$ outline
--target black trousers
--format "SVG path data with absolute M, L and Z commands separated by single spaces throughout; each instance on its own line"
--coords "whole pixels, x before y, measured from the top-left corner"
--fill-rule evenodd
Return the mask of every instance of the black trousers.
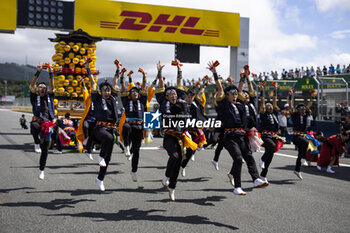
M 167 134 L 165 134 L 163 142 L 163 146 L 167 152 L 169 156 L 166 169 L 165 176 L 169 177 L 169 188 L 175 189 L 177 181 L 177 177 L 178 177 L 182 159 L 182 155 L 181 148 L 180 146 L 177 138 Z
M 110 161 L 113 148 L 114 138 L 113 133 L 114 135 L 114 130 L 110 129 L 106 129 L 105 127 L 96 126 L 94 129 L 93 134 L 94 132 L 94 138 L 101 144 L 100 157 L 104 158 L 106 165 L 106 167 L 100 167 L 99 173 L 98 175 L 98 179 L 102 181 L 104 178 Z
M 276 146 L 276 142 L 275 139 L 268 137 L 262 137 L 262 139 L 264 142 L 263 147 L 264 145 L 265 151 L 265 152 L 261 158 L 265 165 L 265 167 L 262 171 L 260 175 L 263 177 L 266 177 L 268 170 L 270 164 L 272 160 Z
M 69 131 L 65 133 L 71 138 L 71 140 L 75 142 L 76 140 L 76 133 L 73 131 Z M 59 134 L 57 134 L 56 141 L 57 149 L 58 151 L 62 151 L 62 146 L 61 142 L 59 138 Z
M 186 151 L 186 159 L 182 160 L 181 165 L 182 168 L 185 168 L 187 165 L 193 154 L 194 156 L 195 152 L 196 151 L 191 150 L 193 149 L 187 148 Z
M 252 152 L 250 148 L 249 143 L 246 137 L 241 135 L 225 135 L 224 140 L 224 146 L 228 151 L 233 160 L 232 167 L 230 173 L 234 178 L 235 187 L 241 187 L 241 176 L 242 160 L 243 157 L 248 167 L 248 170 L 251 176 L 253 181 L 259 177 L 259 176 L 255 161 L 253 157 Z
M 215 155 L 213 160 L 216 162 L 218 162 L 219 158 L 220 155 L 222 150 L 224 147 L 224 130 L 219 131 L 221 132 L 216 132 L 218 140 L 218 144 L 215 150 Z
M 298 148 L 298 158 L 297 156 L 295 171 L 300 172 L 301 164 L 301 159 L 306 159 L 307 150 L 308 144 L 309 143 L 307 139 L 302 136 L 298 135 L 294 135 L 292 140 L 293 144 L 297 146 Z
M 93 132 L 94 128 L 96 125 L 96 121 L 91 121 L 85 120 L 83 123 L 83 129 L 84 137 L 89 139 L 88 140 L 86 145 L 86 149 L 87 153 L 91 153 L 93 146 Z
M 30 125 L 30 132 L 33 137 L 35 145 L 36 144 L 40 144 L 40 140 L 39 136 L 40 132 L 40 124 L 37 122 L 31 122 Z
M 45 168 L 48 155 L 48 150 L 50 143 L 51 142 L 46 141 L 42 141 L 44 142 L 40 144 L 41 151 L 40 162 L 39 161 L 40 166 L 41 167 L 39 167 L 42 172 Z
M 133 155 L 132 160 L 132 172 L 137 172 L 139 160 L 139 154 L 142 141 L 143 132 L 142 128 L 138 127 L 140 126 L 135 124 L 124 123 L 123 128 L 123 133 L 124 146 L 129 146 L 130 144 L 132 145 L 130 151 Z

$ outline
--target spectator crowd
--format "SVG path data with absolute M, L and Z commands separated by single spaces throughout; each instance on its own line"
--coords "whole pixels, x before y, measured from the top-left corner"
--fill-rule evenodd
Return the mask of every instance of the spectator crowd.
M 350 63 L 348 66 L 344 65 L 341 67 L 339 63 L 335 68 L 332 63 L 327 69 L 326 65 L 324 65 L 322 69 L 318 66 L 315 70 L 313 66 L 304 68 L 304 67 L 292 69 L 289 70 L 283 69 L 280 75 L 279 75 L 277 71 L 266 72 L 262 72 L 261 71 L 259 75 L 253 75 L 254 79 L 257 81 L 266 81 L 282 79 L 296 79 L 306 77 L 325 76 L 329 75 L 350 74 Z

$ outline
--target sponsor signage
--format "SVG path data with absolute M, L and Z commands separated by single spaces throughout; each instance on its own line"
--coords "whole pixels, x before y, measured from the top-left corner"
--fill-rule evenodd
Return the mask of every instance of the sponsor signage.
M 93 36 L 115 39 L 138 41 L 150 41 L 168 43 L 186 43 L 206 45 L 225 46 L 239 46 L 240 36 L 240 15 L 237 13 L 231 13 L 172 7 L 141 4 L 103 0 L 75 0 L 75 30 L 81 29 Z
M 15 0 L 1 0 L 0 3 L 0 31 L 11 32 L 16 30 L 16 26 L 17 8 L 17 1 Z

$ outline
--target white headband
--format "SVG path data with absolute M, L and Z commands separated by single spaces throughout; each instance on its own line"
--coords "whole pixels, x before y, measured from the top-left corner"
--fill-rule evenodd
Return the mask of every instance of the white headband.
M 237 89 L 232 89 L 227 92 L 229 95 L 229 93 L 236 94 L 238 92 Z
M 173 93 L 176 94 L 176 90 L 174 89 L 170 89 L 166 91 L 166 95 L 169 95 Z
M 111 90 L 111 87 L 107 85 L 103 85 L 101 89 L 107 91 L 105 90 L 109 90 L 107 89 Z

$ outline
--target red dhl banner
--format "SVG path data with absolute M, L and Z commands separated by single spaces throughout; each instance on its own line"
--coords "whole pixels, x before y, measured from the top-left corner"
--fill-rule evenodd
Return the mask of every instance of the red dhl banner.
M 239 46 L 240 20 L 240 15 L 236 13 L 231 13 L 192 9 L 141 4 L 122 2 L 103 0 L 75 0 L 75 30 L 81 29 L 93 36 L 115 39 L 145 41 L 151 41 L 169 43 L 187 43 L 207 45 L 226 46 Z

